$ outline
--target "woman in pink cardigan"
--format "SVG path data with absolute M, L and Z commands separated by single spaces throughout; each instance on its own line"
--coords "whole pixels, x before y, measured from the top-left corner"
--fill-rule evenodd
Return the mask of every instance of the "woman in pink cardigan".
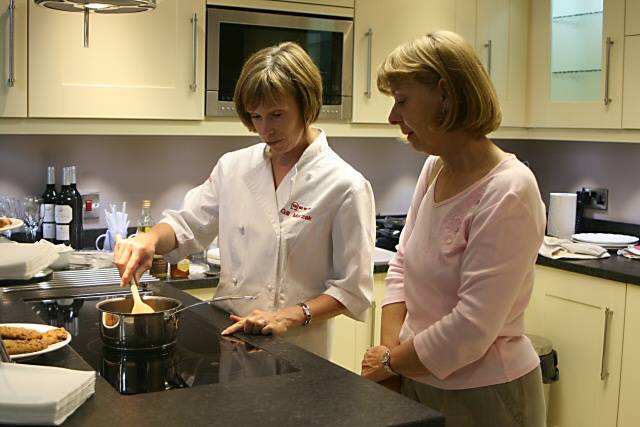
M 395 99 L 388 121 L 399 126 L 415 150 L 429 154 L 421 173 L 395 256 L 390 263 L 382 312 L 381 344 L 366 351 L 362 365 L 362 375 L 374 381 L 387 382 L 393 377 L 399 378 L 403 394 L 444 413 L 447 426 L 545 426 L 545 412 L 539 358 L 524 332 L 524 315 L 533 287 L 535 262 L 545 231 L 545 211 L 534 174 L 513 155 L 506 153 L 485 136 L 499 127 L 501 116 L 497 96 L 489 76 L 470 45 L 453 32 L 440 31 L 420 37 L 397 48 L 385 59 L 378 72 L 378 89 Z

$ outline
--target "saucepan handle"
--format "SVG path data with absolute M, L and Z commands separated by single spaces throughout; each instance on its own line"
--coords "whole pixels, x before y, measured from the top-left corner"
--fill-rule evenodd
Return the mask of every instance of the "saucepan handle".
M 223 296 L 211 298 L 211 299 L 198 302 L 184 307 L 174 311 L 170 313 L 165 314 L 165 318 L 169 318 L 180 312 L 184 310 L 189 309 L 195 306 L 205 304 L 210 304 L 214 302 L 225 300 L 240 299 L 249 300 L 253 300 L 257 298 L 256 296 L 244 295 L 246 296 L 240 295 L 229 295 L 227 296 Z

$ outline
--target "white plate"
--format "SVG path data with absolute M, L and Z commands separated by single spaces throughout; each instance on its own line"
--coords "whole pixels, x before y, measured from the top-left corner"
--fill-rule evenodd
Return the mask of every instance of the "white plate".
M 1 227 L 0 228 L 0 232 L 2 232 L 16 229 L 21 227 L 25 224 L 24 223 L 21 219 L 13 218 L 6 218 L 10 220 L 11 220 L 11 224 Z
M 581 233 L 572 235 L 572 239 L 580 242 L 591 243 L 600 245 L 615 246 L 624 246 L 635 243 L 639 241 L 638 237 L 620 234 L 598 233 Z
M 63 341 L 50 345 L 45 349 L 39 351 L 33 352 L 14 355 L 10 355 L 12 360 L 16 360 L 24 358 L 28 358 L 53 351 L 57 350 L 67 345 L 71 340 L 71 334 L 67 330 L 67 338 Z M 0 326 L 4 326 L 21 327 L 35 330 L 39 332 L 46 332 L 53 329 L 57 329 L 56 327 L 48 325 L 41 324 L 23 323 L 2 323 Z

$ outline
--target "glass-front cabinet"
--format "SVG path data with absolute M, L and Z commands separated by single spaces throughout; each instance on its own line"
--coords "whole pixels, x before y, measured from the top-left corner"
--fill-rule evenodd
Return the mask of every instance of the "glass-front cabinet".
M 624 19 L 625 7 L 624 0 L 541 0 L 532 2 L 531 21 L 529 99 L 529 125 L 538 127 L 620 128 L 622 117 L 622 81 L 624 42 Z

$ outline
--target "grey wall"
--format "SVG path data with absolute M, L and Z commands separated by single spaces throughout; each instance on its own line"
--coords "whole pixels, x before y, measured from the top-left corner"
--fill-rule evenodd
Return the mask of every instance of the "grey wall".
M 58 186 L 62 166 L 77 165 L 80 192 L 100 191 L 103 204 L 127 202 L 132 221 L 137 221 L 142 199 L 152 199 L 154 218 L 159 219 L 162 209 L 179 207 L 185 191 L 205 180 L 217 159 L 225 152 L 252 144 L 258 139 L 249 137 L 138 137 L 116 136 L 12 136 L 0 135 L 0 194 L 19 196 L 42 193 L 46 180 L 46 165 L 56 165 Z M 549 192 L 574 192 L 582 187 L 609 188 L 609 211 L 588 211 L 587 216 L 600 219 L 640 224 L 640 192 L 634 173 L 640 160 L 640 144 L 519 140 L 497 142 L 505 149 L 528 161 L 538 180 L 546 204 Z M 372 182 L 378 213 L 388 214 L 406 213 L 415 183 L 425 156 L 392 139 L 376 138 L 331 138 L 330 145 L 346 160 L 359 170 Z M 88 229 L 104 225 L 103 219 L 85 224 Z
M 152 199 L 152 215 L 159 220 L 161 211 L 166 208 L 179 208 L 185 191 L 205 181 L 216 161 L 223 153 L 253 144 L 258 138 L 246 137 L 139 137 L 117 136 L 12 136 L 0 135 L 0 194 L 19 197 L 29 194 L 42 194 L 46 183 L 46 167 L 53 164 L 56 168 L 56 184 L 60 186 L 62 166 L 76 165 L 79 191 L 83 193 L 99 191 L 103 208 L 112 203 L 120 204 L 126 200 L 132 224 L 137 221 L 142 199 Z M 331 138 L 330 144 L 338 154 L 360 171 L 370 180 L 375 194 L 378 213 L 387 214 L 406 213 L 419 172 L 425 157 L 393 139 L 365 138 Z M 85 228 L 105 227 L 102 215 L 100 220 L 85 221 Z
M 586 217 L 598 219 L 636 224 L 640 224 L 640 187 L 635 176 L 640 160 L 640 144 L 627 143 L 574 142 L 531 140 L 521 141 L 497 141 L 502 148 L 515 154 L 522 160 L 527 160 L 537 179 L 545 202 L 548 206 L 549 192 L 575 192 L 583 187 L 592 188 L 607 188 L 609 192 L 609 205 L 607 211 L 586 210 Z

